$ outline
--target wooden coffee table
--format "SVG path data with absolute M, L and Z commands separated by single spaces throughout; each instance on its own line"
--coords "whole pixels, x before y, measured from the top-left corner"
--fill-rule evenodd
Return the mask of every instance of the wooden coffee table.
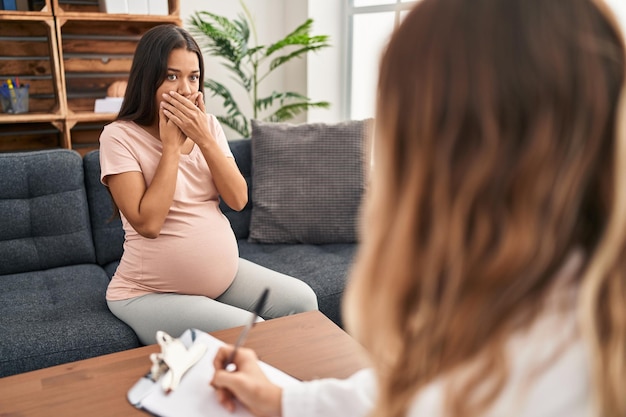
M 147 414 L 132 407 L 125 398 L 130 387 L 150 369 L 149 353 L 160 351 L 158 344 L 144 347 L 65 364 L 0 379 L 0 415 L 15 416 L 143 416 Z M 308 380 L 326 377 L 344 378 L 367 365 L 366 355 L 359 344 L 320 312 L 314 311 L 271 320 L 257 324 L 251 331 L 245 345 L 254 349 L 262 360 L 301 380 Z M 241 329 L 241 327 L 210 333 L 214 336 L 228 343 L 234 343 Z

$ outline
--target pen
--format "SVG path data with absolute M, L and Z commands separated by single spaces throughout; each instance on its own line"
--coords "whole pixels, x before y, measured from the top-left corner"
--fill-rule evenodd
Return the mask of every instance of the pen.
M 9 91 L 10 103 L 9 113 L 13 113 L 16 112 L 17 102 L 17 96 L 15 91 L 14 88 L 12 80 L 9 78 L 7 81 Z
M 13 88 L 13 80 L 12 82 L 10 78 L 7 79 L 7 84 L 9 87 L 9 94 L 11 94 L 11 97 L 12 99 L 17 101 L 17 96 L 15 95 L 15 91 Z
M 225 364 L 225 370 L 232 371 L 236 369 L 233 363 L 237 352 L 238 348 L 242 346 L 245 341 L 247 337 L 249 332 L 256 322 L 256 320 L 263 308 L 267 298 L 269 292 L 269 288 L 265 288 L 254 309 L 250 320 L 245 326 L 239 336 L 235 344 L 232 352 L 229 356 Z

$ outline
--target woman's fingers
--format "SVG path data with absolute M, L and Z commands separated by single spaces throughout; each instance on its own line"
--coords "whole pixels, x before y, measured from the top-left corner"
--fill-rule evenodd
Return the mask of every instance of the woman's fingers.
M 196 142 L 210 137 L 202 94 L 200 92 L 196 92 L 187 97 L 173 91 L 168 94 L 163 94 L 163 99 L 160 106 L 165 110 L 165 115 L 169 118 L 190 138 Z
M 182 121 L 180 113 L 175 110 L 169 110 L 165 104 L 161 103 L 161 109 L 165 116 L 174 123 L 178 126 L 181 127 L 182 123 Z
M 233 347 L 229 345 L 220 348 L 214 359 L 215 373 L 213 379 L 210 384 L 216 389 L 218 400 L 228 411 L 233 411 L 235 407 L 235 397 L 246 408 L 256 416 L 273 416 L 280 415 L 282 390 L 269 381 L 259 366 L 257 357 L 253 350 L 239 347 L 232 362 L 236 365 L 236 370 L 230 371 L 225 369 L 233 351 Z
M 174 98 L 169 94 L 163 94 L 163 101 L 161 101 L 161 106 L 166 112 L 167 117 L 174 116 L 178 121 L 182 121 L 183 118 L 188 118 L 189 116 L 186 105 L 178 100 Z M 183 99 L 185 98 L 181 96 Z
M 168 108 L 168 110 L 173 111 L 174 108 L 184 114 L 189 115 L 195 113 L 198 108 L 196 105 L 196 99 L 197 93 L 194 93 L 188 98 L 174 91 L 170 91 L 170 94 L 165 93 L 162 95 L 165 102 L 170 105 L 172 109 Z
M 206 109 L 202 92 L 198 92 L 197 91 L 195 100 L 196 106 L 203 112 L 201 113 L 206 113 Z
M 228 364 L 226 363 L 231 354 L 234 349 L 234 345 L 226 345 L 221 347 L 220 348 L 214 358 L 213 364 L 215 369 L 225 369 Z
M 228 390 L 220 388 L 216 388 L 216 393 L 218 401 L 222 406 L 230 412 L 234 412 L 236 407 L 235 403 L 235 399 L 231 393 Z

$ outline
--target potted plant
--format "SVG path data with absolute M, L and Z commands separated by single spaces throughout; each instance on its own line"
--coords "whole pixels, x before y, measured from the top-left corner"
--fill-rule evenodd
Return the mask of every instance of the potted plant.
M 212 55 L 223 58 L 222 64 L 233 74 L 238 83 L 248 94 L 252 110 L 251 117 L 246 116 L 228 88 L 215 79 L 206 79 L 203 84 L 214 95 L 222 98 L 227 115 L 215 115 L 221 123 L 231 128 L 243 137 L 250 137 L 250 118 L 273 122 L 287 121 L 310 108 L 328 108 L 330 103 L 323 101 L 314 102 L 302 94 L 293 91 L 273 92 L 267 96 L 259 97 L 259 85 L 277 68 L 312 51 L 316 51 L 329 46 L 327 35 L 311 35 L 313 20 L 308 19 L 283 38 L 269 45 L 258 45 L 254 21 L 246 5 L 240 1 L 245 14 L 241 14 L 234 20 L 206 11 L 195 12 L 190 19 L 191 31 L 204 51 Z M 251 33 L 254 38 L 254 45 L 250 45 Z

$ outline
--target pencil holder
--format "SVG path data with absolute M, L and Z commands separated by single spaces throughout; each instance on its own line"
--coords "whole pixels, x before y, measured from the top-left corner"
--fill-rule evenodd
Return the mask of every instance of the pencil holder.
M 0 88 L 0 101 L 2 105 L 2 108 L 5 113 L 10 113 L 14 114 L 21 113 L 25 113 L 29 111 L 29 85 L 13 88 Z

